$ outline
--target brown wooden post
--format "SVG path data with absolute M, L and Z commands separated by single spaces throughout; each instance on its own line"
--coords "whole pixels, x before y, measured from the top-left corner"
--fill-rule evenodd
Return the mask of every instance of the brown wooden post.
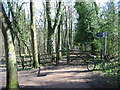
M 101 60 L 102 58 L 102 50 L 101 48 L 100 55 Z
M 38 53 L 38 61 L 40 65 L 40 53 Z
M 67 53 L 67 64 L 69 64 L 69 62 L 70 50 L 68 48 Z
M 22 68 L 23 70 L 25 66 L 24 65 L 24 56 L 21 56 L 21 60 Z

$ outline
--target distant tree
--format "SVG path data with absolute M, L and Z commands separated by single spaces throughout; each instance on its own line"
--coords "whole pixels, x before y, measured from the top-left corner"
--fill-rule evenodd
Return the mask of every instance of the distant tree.
M 61 20 L 63 11 L 62 12 L 63 8 L 62 6 L 63 2 L 60 1 L 58 5 L 57 11 L 55 19 L 55 22 L 53 28 L 54 32 L 53 37 L 53 49 L 56 54 L 55 55 L 56 59 L 55 57 L 56 61 L 55 59 L 56 63 L 56 66 L 58 64 L 58 60 L 59 54 L 58 49 L 59 51 L 59 46 L 57 46 L 60 42 L 59 38 L 60 40 L 60 38 L 58 34 L 58 31 L 60 34 L 59 29 L 60 28 L 58 28 Z
M 120 61 L 119 63 L 120 57 L 120 0 L 118 3 L 118 63 L 119 61 L 118 65 L 120 65 Z M 118 85 L 120 84 L 120 66 L 118 69 L 118 77 L 119 75 L 118 80 Z M 117 87 L 119 87 L 120 89 L 120 86 Z
M 118 40 L 117 42 L 118 38 L 118 37 L 115 36 L 118 35 L 117 22 L 117 14 L 114 2 L 107 2 L 105 7 L 104 7 L 102 12 L 100 13 L 99 22 L 99 31 L 102 32 L 108 32 L 109 36 L 108 34 L 107 43 L 107 53 L 112 56 L 114 56 L 118 54 Z
M 118 57 L 120 60 L 120 0 L 118 3 L 118 11 L 119 9 L 118 14 L 118 30 L 119 28 L 118 33 L 118 43 L 119 41 L 118 45 L 118 49 L 119 53 L 118 52 Z
M 63 45 L 62 40 L 63 36 L 62 38 L 63 34 L 62 32 L 63 30 L 63 14 L 62 14 L 60 22 L 58 28 L 58 35 L 57 46 L 58 54 L 57 52 L 58 61 L 62 56 L 62 52 L 59 50 L 62 50 Z
M 73 34 L 72 27 L 73 21 L 73 17 L 72 16 L 73 12 L 72 8 L 73 10 L 72 6 L 71 2 L 70 5 L 68 7 L 69 20 L 69 27 L 68 31 L 69 29 L 68 40 L 69 49 L 72 49 L 73 41 L 72 43 L 73 39 L 72 41 L 73 37 L 72 38 Z
M 52 44 L 51 37 L 53 32 L 54 32 L 52 27 L 52 23 L 51 20 L 52 22 L 51 17 L 51 12 L 50 1 L 46 2 L 46 13 L 48 26 L 47 31 L 48 29 L 47 38 L 47 51 L 50 55 L 51 53 L 51 49 L 52 47 L 51 42 Z
M 35 68 L 39 67 L 38 56 L 38 50 L 37 45 L 37 41 L 36 32 L 37 34 L 36 29 L 36 27 L 35 20 L 36 22 L 35 17 L 35 6 L 33 0 L 30 0 L 30 7 L 31 21 L 31 25 L 30 23 L 31 27 L 31 36 L 32 44 L 32 48 L 33 62 L 33 67 Z
M 89 50 L 93 47 L 95 47 L 95 44 L 94 46 L 92 45 L 91 47 L 91 45 L 94 40 L 95 36 L 93 34 L 95 33 L 93 33 L 95 29 L 94 25 L 95 21 L 93 21 L 94 19 L 94 11 L 95 11 L 90 2 L 76 2 L 75 7 L 78 14 L 79 15 L 77 19 L 78 22 L 76 26 L 76 35 L 75 33 L 74 41 L 75 45 L 81 46 L 79 47 L 84 50 Z
M 65 21 L 65 25 L 64 38 L 63 43 L 65 48 L 69 48 L 67 47 L 68 45 L 68 19 L 67 6 L 65 6 L 65 11 L 64 16 L 65 20 L 63 21 Z

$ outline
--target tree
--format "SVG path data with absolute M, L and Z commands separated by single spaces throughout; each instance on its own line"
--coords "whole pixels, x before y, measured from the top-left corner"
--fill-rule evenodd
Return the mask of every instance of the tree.
M 46 53 L 47 49 L 47 42 L 46 44 L 47 39 L 46 36 L 47 38 L 47 34 L 46 23 L 46 9 L 45 11 L 46 7 L 44 3 L 43 2 L 44 12 L 44 53 Z
M 7 63 L 6 64 L 7 68 L 6 66 L 7 72 L 7 76 L 6 74 L 7 78 L 7 89 L 16 88 L 17 90 L 19 86 L 18 82 L 17 67 L 16 59 L 15 48 L 13 42 L 13 37 L 12 39 L 13 32 L 13 28 L 12 28 L 10 20 L 8 18 L 3 6 L 3 3 L 2 5 L 2 9 L 3 19 L 2 25 L 3 24 L 2 30 L 1 28 L 4 38 L 5 49 L 6 61 Z
M 62 37 L 63 33 L 62 34 L 63 28 L 63 14 L 61 17 L 60 23 L 58 27 L 58 41 L 57 39 L 58 43 L 57 41 L 57 46 L 58 54 L 57 52 L 58 61 L 62 56 L 62 52 L 59 50 L 62 50 L 63 45 L 62 41 Z
M 57 47 L 58 40 L 57 42 L 58 39 L 58 35 L 57 33 L 58 31 L 58 27 L 60 23 L 61 18 L 63 11 L 62 13 L 63 7 L 62 8 L 63 3 L 60 1 L 59 0 L 58 5 L 56 15 L 54 20 L 54 24 L 52 27 L 51 13 L 50 9 L 51 11 L 50 5 L 50 1 L 46 2 L 46 13 L 48 26 L 48 30 L 47 45 L 47 49 L 50 54 L 51 52 L 52 44 L 53 46 L 53 52 L 55 53 L 54 57 L 56 57 L 55 60 L 57 65 L 57 62 L 58 64 L 57 57 L 59 55 L 57 55 L 59 47 Z
M 61 10 L 63 10 L 62 5 L 63 4 L 60 0 L 59 2 L 56 15 L 55 20 L 55 22 L 53 28 L 54 32 L 53 37 L 53 49 L 56 54 L 55 55 L 56 59 L 55 62 L 56 60 L 56 65 L 58 65 L 59 54 L 58 49 L 59 51 L 59 46 L 56 46 L 59 44 L 60 40 L 59 41 L 58 38 L 59 37 L 59 40 L 60 38 L 58 35 L 57 33 L 59 32 L 60 34 L 58 27 L 60 23 L 63 11 Z
M 108 32 L 109 34 L 107 40 L 107 54 L 109 54 L 111 56 L 116 56 L 118 53 L 118 45 L 117 47 L 118 43 L 117 41 L 118 37 L 115 36 L 118 35 L 117 22 L 117 12 L 116 11 L 114 2 L 107 2 L 105 7 L 104 7 L 102 12 L 100 13 L 99 22 L 99 28 L 100 26 L 99 31 L 102 32 Z
M 50 55 L 51 53 L 51 46 L 52 48 L 51 42 L 52 44 L 51 37 L 53 32 L 54 32 L 52 27 L 51 18 L 51 14 L 50 1 L 46 2 L 46 13 L 48 26 L 47 30 L 48 28 L 47 39 L 47 51 Z
M 120 0 L 118 3 L 118 63 L 119 61 L 118 65 L 120 65 L 120 61 L 119 63 L 120 57 Z M 118 86 L 120 83 L 120 66 L 118 69 Z M 120 86 L 117 87 L 120 88 Z
M 118 30 L 119 28 L 118 33 L 118 43 L 119 41 L 118 46 L 118 59 L 120 59 L 120 0 L 118 3 L 118 11 L 119 9 L 118 14 Z
M 31 21 L 31 25 L 30 23 L 31 27 L 31 34 L 32 48 L 33 62 L 33 67 L 35 68 L 39 67 L 38 56 L 38 52 L 37 43 L 36 30 L 35 17 L 35 6 L 33 0 L 30 0 L 30 7 Z
M 72 4 L 69 5 L 71 6 L 68 6 L 69 19 L 69 30 L 68 39 L 68 43 L 69 49 L 72 49 L 72 6 L 71 8 Z
M 93 43 L 95 36 L 93 36 L 93 33 L 95 29 L 94 25 L 95 21 L 93 21 L 95 17 L 94 16 L 94 10 L 95 12 L 94 8 L 93 8 L 91 3 L 89 2 L 76 2 L 75 7 L 79 16 L 78 16 L 77 20 L 78 22 L 76 26 L 76 31 L 74 39 L 75 41 L 74 40 L 75 45 L 81 46 L 80 47 L 81 49 L 86 50 L 90 50 L 91 48 L 91 44 Z M 92 46 L 92 47 L 96 47 L 94 46 L 96 45 Z
M 69 47 L 67 47 L 68 45 L 68 18 L 67 9 L 67 5 L 65 8 L 65 26 L 64 39 L 65 37 L 64 43 L 64 47 L 67 48 Z

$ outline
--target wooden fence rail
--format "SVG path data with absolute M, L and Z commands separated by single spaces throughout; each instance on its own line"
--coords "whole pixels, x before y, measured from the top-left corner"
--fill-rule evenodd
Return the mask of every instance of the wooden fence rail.
M 23 55 L 25 56 L 16 56 L 17 62 L 17 67 L 19 68 L 23 68 L 23 69 L 28 66 L 32 67 L 30 66 L 32 66 L 32 62 L 31 58 L 32 56 L 25 55 L 27 56 Z M 6 63 L 5 56 L 1 56 L 0 59 L 0 68 L 6 68 Z
M 89 56 L 86 55 L 90 53 L 90 51 L 85 51 L 83 52 L 78 49 L 79 50 L 60 50 L 57 52 L 67 53 L 63 56 L 66 58 L 67 58 L 67 63 L 68 65 L 70 61 L 83 59 Z M 23 68 L 24 69 L 26 67 L 32 67 L 33 59 L 32 61 L 32 56 L 28 55 L 24 55 L 24 54 L 20 56 L 16 56 L 17 60 L 17 67 L 19 68 Z M 46 53 L 41 54 L 37 57 L 39 57 L 39 63 L 43 65 L 47 64 L 51 64 L 55 62 L 54 59 L 55 58 L 57 58 L 53 56 L 57 53 L 52 52 L 54 53 L 50 54 Z M 3 67 L 1 68 L 6 67 L 6 63 L 5 56 L 1 56 L 0 59 L 0 67 Z M 98 53 L 102 53 L 100 51 L 96 51 Z

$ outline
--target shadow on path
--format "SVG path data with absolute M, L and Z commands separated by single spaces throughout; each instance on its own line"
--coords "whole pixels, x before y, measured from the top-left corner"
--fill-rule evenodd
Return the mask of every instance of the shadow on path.
M 61 71 L 49 72 L 43 72 L 45 73 L 41 72 L 41 73 L 37 75 L 37 77 L 46 76 L 47 75 L 54 74 L 63 73 L 61 74 L 68 73 L 79 73 L 88 72 L 92 72 L 87 70 L 81 71 L 76 71 L 78 70 L 74 71 Z

